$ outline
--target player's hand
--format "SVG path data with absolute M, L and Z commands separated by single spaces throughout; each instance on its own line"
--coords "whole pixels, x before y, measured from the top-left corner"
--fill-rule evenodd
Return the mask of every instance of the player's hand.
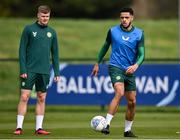
M 58 82 L 60 80 L 60 76 L 55 76 L 54 78 L 54 82 Z
M 25 73 L 23 74 L 21 74 L 20 77 L 26 79 L 27 79 L 27 74 Z
M 137 70 L 138 66 L 138 64 L 134 64 L 134 65 L 128 67 L 127 71 L 126 69 L 126 74 L 132 74 Z
M 93 70 L 92 71 L 91 75 L 96 76 L 97 76 L 97 75 L 99 71 L 99 66 L 97 62 L 94 66 Z

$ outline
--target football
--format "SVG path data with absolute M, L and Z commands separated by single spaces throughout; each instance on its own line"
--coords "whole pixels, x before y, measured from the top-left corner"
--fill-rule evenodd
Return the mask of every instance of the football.
M 102 116 L 96 116 L 92 118 L 91 121 L 91 128 L 96 131 L 100 131 L 105 127 L 106 123 L 106 121 L 104 117 Z

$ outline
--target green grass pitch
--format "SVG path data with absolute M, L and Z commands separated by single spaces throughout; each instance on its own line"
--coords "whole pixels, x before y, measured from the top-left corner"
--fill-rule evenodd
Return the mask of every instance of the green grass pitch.
M 15 108 L 6 110 L 8 109 L 1 110 L 0 129 L 0 139 L 123 139 L 124 119 L 125 107 L 122 107 L 120 111 L 115 115 L 111 124 L 111 131 L 110 135 L 105 135 L 95 131 L 91 129 L 90 125 L 90 121 L 93 116 L 98 115 L 106 115 L 107 108 L 103 111 L 100 110 L 100 107 L 96 106 L 97 107 L 86 106 L 88 107 L 77 106 L 73 107 L 73 106 L 64 107 L 60 106 L 47 106 L 46 115 L 44 121 L 44 127 L 53 133 L 47 136 L 43 136 L 35 135 L 34 131 L 35 125 L 34 106 L 28 109 L 28 112 L 24 121 L 24 131 L 23 135 L 19 136 L 14 136 L 13 132 L 16 126 L 16 112 Z M 138 135 L 138 139 L 180 139 L 180 127 L 179 114 L 180 110 L 176 107 L 166 107 L 162 108 L 148 107 L 137 107 L 137 111 L 133 127 L 133 131 Z

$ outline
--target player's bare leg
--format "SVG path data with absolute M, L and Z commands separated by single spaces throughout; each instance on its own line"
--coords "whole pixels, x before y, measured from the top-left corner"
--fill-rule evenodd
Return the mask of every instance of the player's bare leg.
M 37 98 L 36 111 L 36 115 L 44 115 L 45 111 L 45 105 L 46 95 L 47 93 L 38 92 L 37 94 Z
M 114 84 L 115 95 L 111 102 L 109 106 L 108 113 L 106 117 L 106 129 L 105 127 L 102 131 L 102 133 L 107 134 L 108 134 L 111 132 L 109 131 L 110 123 L 113 117 L 117 111 L 119 106 L 119 103 L 121 99 L 124 94 L 124 83 L 121 83 L 119 82 Z
M 122 97 L 123 95 L 124 97 L 124 83 L 121 83 L 119 82 L 114 84 L 115 95 L 110 104 L 109 107 L 108 113 L 112 115 L 115 115 L 116 111 L 117 112 L 119 105 L 120 100 Z
M 37 94 L 37 98 L 36 111 L 36 134 L 38 134 L 47 135 L 51 133 L 42 129 L 44 128 L 42 127 L 45 111 L 45 105 L 46 95 L 47 93 L 38 92 Z
M 21 135 L 22 133 L 22 127 L 24 119 L 24 117 L 27 111 L 27 105 L 30 95 L 31 90 L 27 90 L 23 89 L 22 88 L 20 98 L 18 106 L 18 110 L 17 121 L 17 126 L 15 131 L 14 132 L 15 135 Z
M 126 91 L 125 94 L 128 104 L 127 105 L 125 120 L 125 127 L 124 136 L 127 137 L 137 137 L 132 133 L 131 129 L 133 122 L 135 114 L 136 100 L 136 92 L 134 91 Z
M 21 92 L 20 100 L 18 106 L 18 113 L 19 115 L 23 115 L 24 116 L 26 114 L 27 110 L 27 105 L 30 95 L 31 90 L 28 90 L 22 89 Z

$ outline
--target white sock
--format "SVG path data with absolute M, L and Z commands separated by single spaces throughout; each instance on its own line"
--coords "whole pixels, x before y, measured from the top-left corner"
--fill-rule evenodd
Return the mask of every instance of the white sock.
M 125 132 L 130 131 L 133 123 L 133 121 L 129 121 L 125 120 Z
M 113 115 L 112 115 L 108 113 L 107 112 L 106 119 L 106 127 L 108 124 L 109 126 L 113 117 Z
M 36 118 L 36 130 L 39 130 L 37 129 L 42 128 L 42 126 L 44 115 L 37 115 Z
M 17 128 L 21 128 L 22 129 L 23 122 L 24 120 L 24 116 L 22 115 L 17 115 Z

